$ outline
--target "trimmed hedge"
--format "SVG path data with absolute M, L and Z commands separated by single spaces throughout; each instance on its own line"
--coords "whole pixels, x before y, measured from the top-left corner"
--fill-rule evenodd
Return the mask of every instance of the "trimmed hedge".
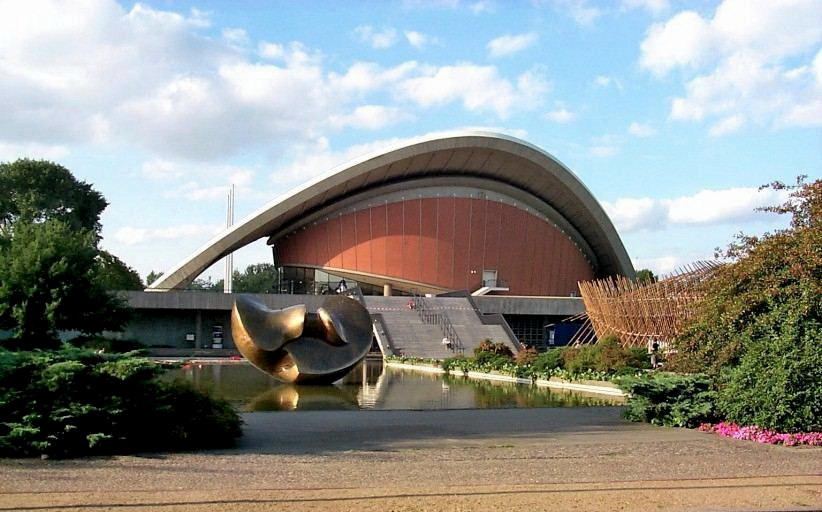
M 242 434 L 240 417 L 227 402 L 212 398 L 181 382 L 168 382 L 157 379 L 166 369 L 148 360 L 128 354 L 99 354 L 81 349 L 65 347 L 55 352 L 11 352 L 0 349 L 0 451 L 0 457 L 48 456 L 69 457 L 99 454 L 186 450 L 230 446 Z
M 626 418 L 632 421 L 641 421 L 658 425 L 695 428 L 704 423 L 714 422 L 717 418 L 715 403 L 717 393 L 713 390 L 711 379 L 705 375 L 681 375 L 669 373 L 659 373 L 635 377 L 621 377 L 615 381 L 629 395 L 628 404 L 625 414 Z

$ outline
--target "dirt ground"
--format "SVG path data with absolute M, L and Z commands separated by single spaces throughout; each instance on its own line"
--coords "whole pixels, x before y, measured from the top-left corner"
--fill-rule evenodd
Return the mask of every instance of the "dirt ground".
M 235 510 L 342 511 L 467 511 L 726 510 L 822 510 L 822 449 L 769 446 L 686 430 L 627 423 L 620 418 L 620 408 L 597 408 L 441 411 L 330 411 L 246 414 L 245 436 L 235 449 L 181 454 L 152 454 L 71 460 L 0 460 L 0 510 L 90 510 L 231 511 Z

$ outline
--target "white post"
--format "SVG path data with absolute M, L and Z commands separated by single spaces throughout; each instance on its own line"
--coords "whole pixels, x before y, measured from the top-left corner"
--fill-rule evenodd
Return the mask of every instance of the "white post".
M 224 293 L 232 293 L 233 285 L 233 253 L 229 253 L 225 258 Z M 226 227 L 229 228 L 233 225 L 234 217 L 234 185 L 232 184 L 229 189 L 227 202 L 228 202 L 226 222 Z

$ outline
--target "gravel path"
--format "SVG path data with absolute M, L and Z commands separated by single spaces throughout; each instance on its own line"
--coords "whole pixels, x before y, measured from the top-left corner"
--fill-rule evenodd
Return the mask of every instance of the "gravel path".
M 628 423 L 620 418 L 621 408 L 587 408 L 438 411 L 327 411 L 284 413 L 254 413 L 245 415 L 247 433 L 236 449 L 210 452 L 113 457 L 62 461 L 20 460 L 0 461 L 0 510 L 290 510 L 414 511 L 511 510 L 822 510 L 822 449 L 767 446 L 691 431 Z

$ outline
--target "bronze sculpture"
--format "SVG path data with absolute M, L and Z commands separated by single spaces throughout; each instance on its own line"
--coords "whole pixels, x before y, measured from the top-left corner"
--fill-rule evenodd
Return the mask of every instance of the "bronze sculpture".
M 290 383 L 331 383 L 342 377 L 364 358 L 372 344 L 372 328 L 370 314 L 360 303 L 353 299 L 339 295 L 327 297 L 316 313 L 307 312 L 305 305 L 298 305 L 279 310 L 272 310 L 248 297 L 240 295 L 235 301 L 231 316 L 232 334 L 236 347 L 254 366 L 282 381 Z

